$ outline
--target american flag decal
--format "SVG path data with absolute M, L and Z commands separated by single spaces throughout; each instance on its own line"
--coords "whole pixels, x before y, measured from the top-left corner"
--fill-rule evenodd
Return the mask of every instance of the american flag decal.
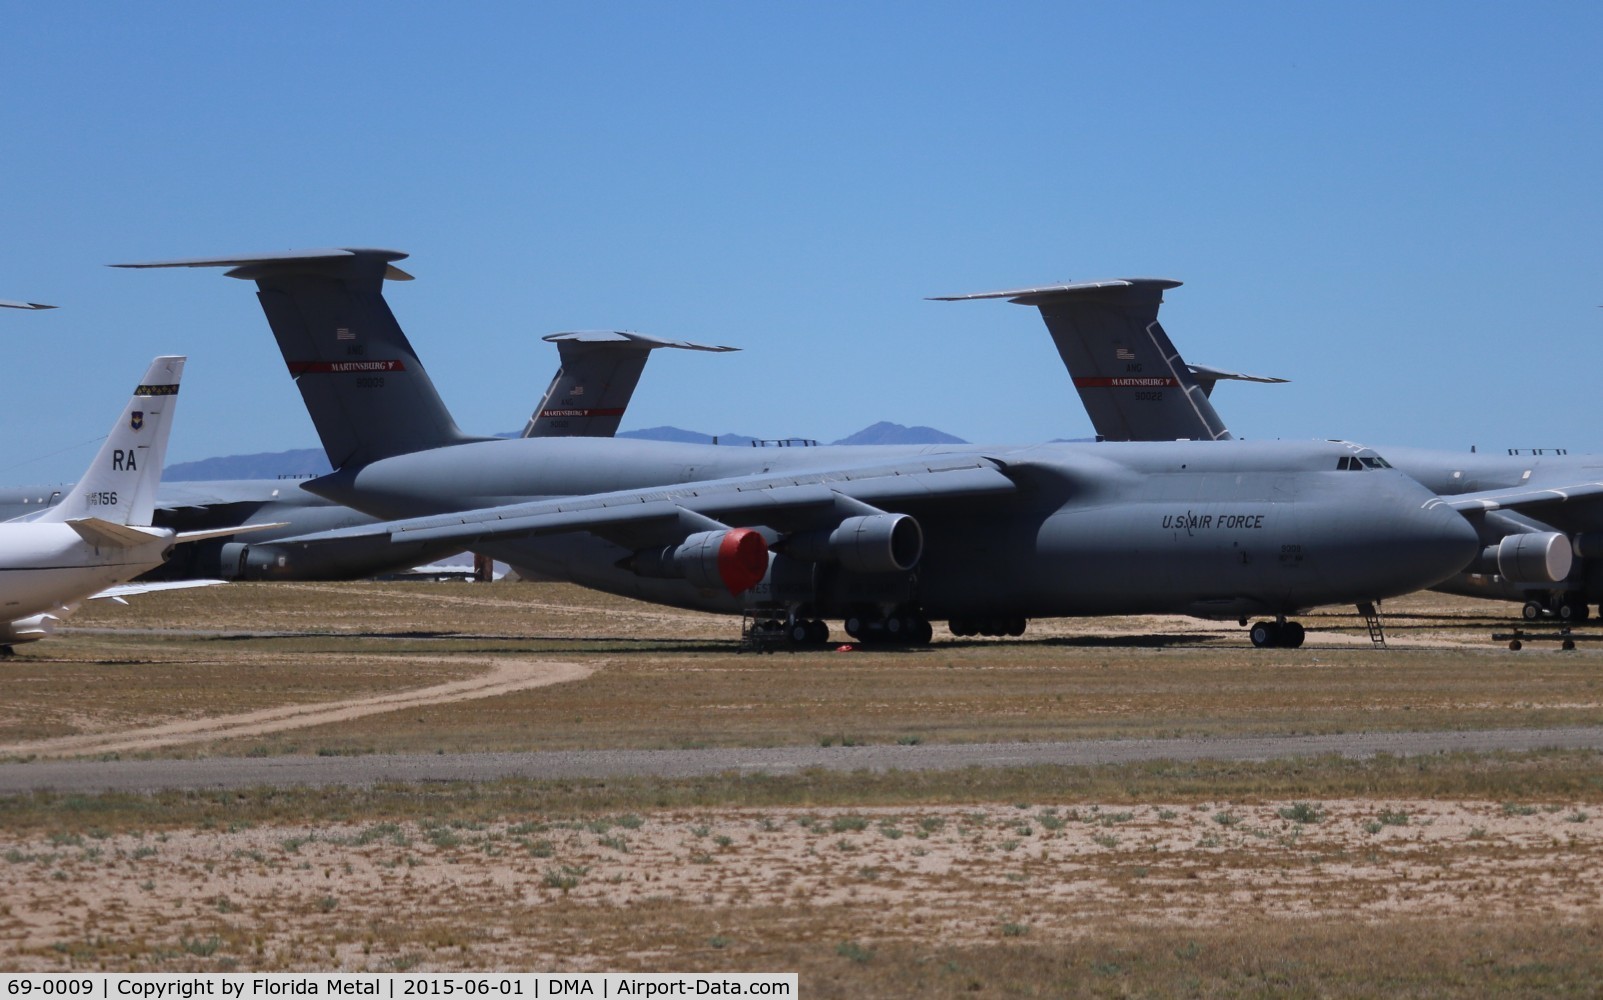
M 347 341 L 354 340 L 355 336 L 350 329 L 342 327 L 336 329 L 336 339 L 339 341 Z
M 1116 348 L 1116 359 L 1123 361 L 1131 361 L 1135 360 L 1135 356 L 1129 349 L 1122 347 Z

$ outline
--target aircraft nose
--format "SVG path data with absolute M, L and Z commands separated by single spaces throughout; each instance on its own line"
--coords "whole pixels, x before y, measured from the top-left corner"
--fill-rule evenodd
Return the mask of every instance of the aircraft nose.
M 1439 498 L 1428 496 L 1408 515 L 1393 541 L 1390 557 L 1411 579 L 1403 581 L 1410 590 L 1426 589 L 1462 571 L 1479 555 L 1481 545 L 1477 531 L 1461 514 Z

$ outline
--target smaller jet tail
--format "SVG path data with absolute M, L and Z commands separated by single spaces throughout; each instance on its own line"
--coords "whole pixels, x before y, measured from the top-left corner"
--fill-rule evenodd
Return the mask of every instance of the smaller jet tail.
M 614 437 L 650 354 L 655 349 L 665 347 L 724 353 L 738 348 L 706 345 L 663 339 L 626 331 L 580 331 L 551 334 L 542 339 L 557 344 L 561 364 L 545 395 L 527 423 L 521 437 Z
M 1100 439 L 1121 441 L 1198 440 L 1228 439 L 1232 436 L 1208 399 L 1208 391 L 1179 354 L 1157 320 L 1163 291 L 1181 284 L 1170 279 L 1132 278 L 943 297 L 939 301 L 1003 298 L 1018 304 L 1038 307 Z
M 95 521 L 114 526 L 151 524 L 180 382 L 186 358 L 182 356 L 164 356 L 155 358 L 82 478 L 58 504 L 38 514 L 37 522 Z

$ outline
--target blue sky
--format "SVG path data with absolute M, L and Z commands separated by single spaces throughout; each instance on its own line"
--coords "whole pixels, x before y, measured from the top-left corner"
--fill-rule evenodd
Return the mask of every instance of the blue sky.
M 6 198 L 0 297 L 57 303 L 54 313 L 0 311 L 11 393 L 0 484 L 75 478 L 151 355 L 191 355 L 169 460 L 310 446 L 317 441 L 247 284 L 210 271 L 116 271 L 108 262 L 338 245 L 404 249 L 416 282 L 390 286 L 389 299 L 464 430 L 485 433 L 519 428 L 556 366 L 546 332 L 607 327 L 743 347 L 741 354 L 657 353 L 624 424 L 834 440 L 880 419 L 934 426 L 977 442 L 1085 436 L 1090 428 L 1035 311 L 997 302 L 933 303 L 924 297 L 1129 274 L 1177 278 L 1162 320 L 1189 360 L 1294 379 L 1290 386 L 1222 386 L 1214 400 L 1240 437 L 1329 437 L 1449 448 L 1558 446 L 1602 452 L 1603 157 L 1600 4 L 883 3 L 7 3 L 2 5 L 10 45 L 0 68 L 0 189 Z

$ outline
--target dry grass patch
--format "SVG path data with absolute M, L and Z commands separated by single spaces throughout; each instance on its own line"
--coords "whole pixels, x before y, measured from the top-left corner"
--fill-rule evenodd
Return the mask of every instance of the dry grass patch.
M 1399 603 L 1417 609 L 1389 616 L 1397 648 L 1376 652 L 1351 633 L 1357 621 L 1347 613 L 1305 616 L 1316 634 L 1331 641 L 1294 651 L 1250 649 L 1237 626 L 1172 618 L 1038 622 L 1024 641 L 941 640 L 926 649 L 736 655 L 733 620 L 653 606 L 557 584 L 252 584 L 151 595 L 127 608 L 88 609 L 68 635 L 24 649 L 0 670 L 9 699 L 0 709 L 0 743 L 152 725 L 168 721 L 420 688 L 484 671 L 484 658 L 549 658 L 586 663 L 595 671 L 582 681 L 255 736 L 226 738 L 158 753 L 256 754 L 782 745 L 1145 737 L 1598 724 L 1603 721 L 1603 649 L 1509 651 L 1488 641 L 1499 605 L 1426 596 Z
M 1560 985 L 1597 967 L 1598 883 L 1603 877 L 1603 821 L 1574 822 L 1564 810 L 1508 810 L 1493 802 L 1342 799 L 1322 802 L 1317 822 L 1285 818 L 1286 803 L 1175 801 L 1133 805 L 1078 801 L 948 806 L 660 809 L 641 813 L 536 813 L 494 821 L 465 817 L 306 824 L 234 824 L 231 828 L 6 836 L 0 846 L 11 889 L 0 912 L 0 964 L 19 969 L 102 968 L 165 971 L 192 969 L 800 969 L 809 986 L 896 996 L 894 984 L 929 982 L 944 992 L 1026 985 L 1014 960 L 1083 985 L 1168 991 L 1183 982 L 1356 990 L 1448 973 L 1464 982 Z M 1369 969 L 1345 966 L 1356 951 L 1382 960 L 1381 940 L 1423 941 L 1447 925 L 1477 931 Z M 1376 812 L 1404 809 L 1415 818 L 1407 828 L 1368 829 Z M 1522 959 L 1526 942 L 1553 946 L 1538 964 Z M 1214 818 L 1227 806 L 1239 820 L 1224 828 Z

